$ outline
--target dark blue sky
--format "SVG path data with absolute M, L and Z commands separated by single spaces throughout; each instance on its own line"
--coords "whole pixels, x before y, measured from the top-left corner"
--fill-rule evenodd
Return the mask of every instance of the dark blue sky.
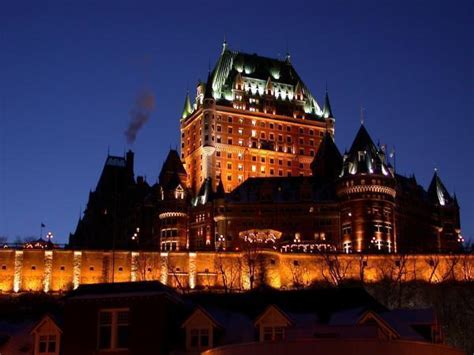
M 474 110 L 473 59 L 473 0 L 443 1 L 324 1 L 220 2 L 176 1 L 164 5 L 158 1 L 4 1 L 0 8 L 0 234 L 10 237 L 38 235 L 41 221 L 57 236 L 56 241 L 65 242 L 70 231 L 74 230 L 81 206 L 85 206 L 90 188 L 94 190 L 109 148 L 111 153 L 121 155 L 128 147 L 123 135 L 136 94 L 145 87 L 151 88 L 157 97 L 156 108 L 150 120 L 140 132 L 132 148 L 136 153 L 136 173 L 144 175 L 151 184 L 155 181 L 168 148 L 179 145 L 179 119 L 187 87 L 193 92 L 198 78 L 205 80 L 209 62 L 215 64 L 225 34 L 231 48 L 274 57 L 283 55 L 288 45 L 296 69 L 321 103 L 327 81 L 336 123 L 336 141 L 342 151 L 350 145 L 359 125 L 359 108 L 362 103 L 366 110 L 366 126 L 374 139 L 396 147 L 398 173 L 415 174 L 420 184 L 427 187 L 436 166 L 450 192 L 456 191 L 461 207 L 463 235 L 474 237 L 473 114 Z

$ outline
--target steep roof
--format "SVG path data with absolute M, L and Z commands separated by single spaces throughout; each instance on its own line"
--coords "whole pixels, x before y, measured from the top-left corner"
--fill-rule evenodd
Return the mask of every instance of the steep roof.
M 323 110 L 323 115 L 322 113 L 323 118 L 332 118 L 333 116 L 333 115 L 330 103 L 329 98 L 328 92 L 326 90 L 325 99 Z
M 342 157 L 330 133 L 326 132 L 321 143 L 317 153 L 310 166 L 313 174 L 313 176 L 318 176 L 324 179 L 328 180 L 333 181 L 337 178 L 341 171 L 342 167 Z
M 224 99 L 231 94 L 234 86 L 234 80 L 238 73 L 247 78 L 252 79 L 260 83 L 258 91 L 263 92 L 270 77 L 273 87 L 278 87 L 285 90 L 290 86 L 293 91 L 299 82 L 300 83 L 305 103 L 305 112 L 314 114 L 319 117 L 323 114 L 319 105 L 297 73 L 289 60 L 282 60 L 251 54 L 231 50 L 225 45 L 222 52 L 212 73 L 212 85 L 213 95 L 216 100 Z
M 178 153 L 176 150 L 170 149 L 167 157 L 162 166 L 159 176 L 159 180 L 161 185 L 167 185 L 171 182 L 176 182 L 176 179 L 180 180 L 179 176 L 185 176 L 187 175 Z
M 342 176 L 358 174 L 360 173 L 365 174 L 375 174 L 389 176 L 393 176 L 393 174 L 385 160 L 385 153 L 375 145 L 372 139 L 362 123 L 348 153 L 344 155 Z
M 428 189 L 428 195 L 431 201 L 442 206 L 448 205 L 452 203 L 453 199 L 447 190 L 440 178 L 436 170 L 435 170 L 434 174 Z
M 183 110 L 182 117 L 183 119 L 190 115 L 193 111 L 190 99 L 189 92 L 186 95 Z

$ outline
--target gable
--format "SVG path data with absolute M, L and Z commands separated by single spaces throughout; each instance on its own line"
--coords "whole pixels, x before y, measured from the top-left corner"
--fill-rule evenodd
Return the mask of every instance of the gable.
M 40 320 L 32 330 L 30 333 L 33 334 L 58 334 L 62 333 L 62 331 L 53 319 L 49 316 L 45 316 Z
M 267 325 L 276 326 L 288 326 L 292 324 L 290 319 L 284 312 L 274 305 L 271 305 L 256 319 L 255 324 L 257 326 Z
M 201 308 L 197 308 L 185 321 L 182 326 L 182 328 L 202 328 L 219 327 L 219 324 L 206 312 L 202 309 Z
M 399 338 L 400 336 L 386 321 L 375 313 L 370 311 L 367 311 L 357 322 L 357 324 L 362 325 L 367 325 L 374 324 L 379 328 L 391 338 Z

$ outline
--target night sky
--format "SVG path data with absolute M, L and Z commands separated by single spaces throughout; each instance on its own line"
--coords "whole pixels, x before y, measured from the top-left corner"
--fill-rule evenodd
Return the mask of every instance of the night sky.
M 231 49 L 273 57 L 283 57 L 288 47 L 295 68 L 321 105 L 327 81 L 336 125 L 336 142 L 342 151 L 350 146 L 360 123 L 360 106 L 365 107 L 365 124 L 374 140 L 395 147 L 398 173 L 415 174 L 420 184 L 427 188 L 436 166 L 449 192 L 456 192 L 460 204 L 463 236 L 474 237 L 473 152 L 474 74 L 473 70 L 474 4 L 472 0 L 444 1 L 315 1 L 229 2 L 170 1 L 165 6 L 159 1 L 2 1 L 0 12 L 0 234 L 10 238 L 39 236 L 41 221 L 54 233 L 56 242 L 64 243 L 75 228 L 81 208 L 85 208 L 89 190 L 95 188 L 109 149 L 112 155 L 121 155 L 129 148 L 135 151 L 135 173 L 144 176 L 150 184 L 155 182 L 168 149 L 179 145 L 179 121 L 187 88 L 194 94 L 197 79 L 206 80 L 209 63 L 214 66 L 225 35 Z M 132 146 L 128 145 L 124 135 L 136 97 L 147 88 L 156 95 L 156 107 Z

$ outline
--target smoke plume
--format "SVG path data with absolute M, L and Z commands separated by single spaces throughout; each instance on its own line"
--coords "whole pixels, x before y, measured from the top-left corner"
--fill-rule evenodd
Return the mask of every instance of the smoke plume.
M 132 144 L 135 140 L 138 132 L 144 125 L 149 119 L 151 114 L 155 107 L 155 97 L 151 90 L 143 90 L 137 97 L 134 105 L 129 114 L 130 116 L 130 121 L 128 126 L 124 133 L 126 137 L 128 144 Z

